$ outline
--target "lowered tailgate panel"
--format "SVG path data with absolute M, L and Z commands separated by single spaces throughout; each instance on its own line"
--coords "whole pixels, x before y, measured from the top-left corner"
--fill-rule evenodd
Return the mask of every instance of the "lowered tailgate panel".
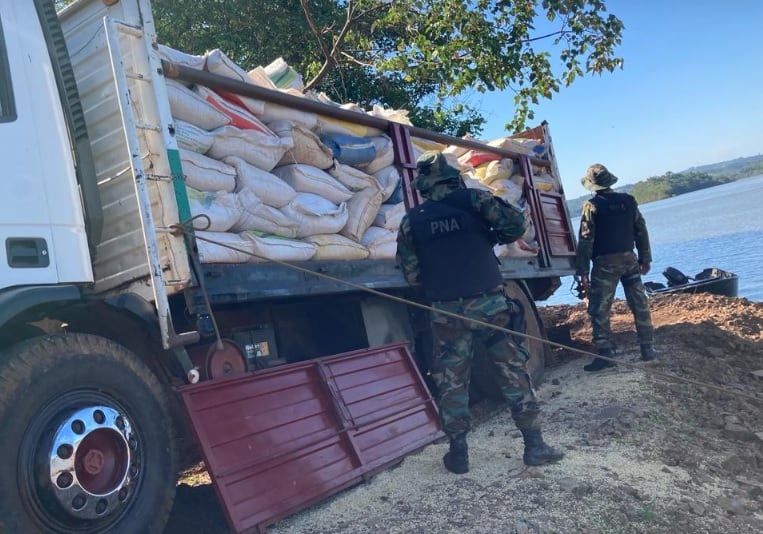
M 369 474 L 389 466 L 440 437 L 437 409 L 405 344 L 396 344 L 302 362 L 230 378 L 184 387 L 181 392 L 216 490 L 232 527 L 237 532 L 264 531 L 266 526 L 361 481 Z

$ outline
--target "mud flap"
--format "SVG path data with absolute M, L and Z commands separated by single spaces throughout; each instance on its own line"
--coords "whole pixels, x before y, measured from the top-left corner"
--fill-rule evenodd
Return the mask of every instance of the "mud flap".
M 420 449 L 441 437 L 436 406 L 419 373 L 406 344 L 395 344 L 277 367 L 233 378 L 215 380 L 182 388 L 181 393 L 210 475 L 231 526 L 235 532 L 264 532 L 266 526 L 362 481 L 367 476 L 397 463 L 405 456 Z

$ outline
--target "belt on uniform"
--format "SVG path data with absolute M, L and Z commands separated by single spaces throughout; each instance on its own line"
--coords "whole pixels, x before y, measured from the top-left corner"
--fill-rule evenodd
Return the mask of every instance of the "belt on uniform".
M 504 295 L 503 288 L 496 288 L 495 290 L 483 292 L 475 294 L 450 299 L 433 301 L 433 303 L 444 302 L 448 302 L 461 301 L 469 299 L 485 298 L 496 297 L 494 296 Z

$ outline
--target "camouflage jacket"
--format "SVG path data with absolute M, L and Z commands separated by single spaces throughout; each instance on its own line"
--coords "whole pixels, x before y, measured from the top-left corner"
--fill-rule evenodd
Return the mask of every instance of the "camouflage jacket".
M 519 209 L 485 191 L 470 188 L 472 205 L 474 209 L 494 232 L 499 243 L 510 243 L 520 238 L 526 230 L 526 222 L 523 214 Z M 413 286 L 421 285 L 421 274 L 414 244 L 410 222 L 407 214 L 401 221 L 397 239 L 397 261 L 403 272 L 408 283 Z M 452 187 L 437 187 L 427 192 L 430 201 L 439 201 L 453 191 Z
M 588 275 L 589 273 L 596 233 L 595 220 L 596 209 L 594 203 L 590 201 L 583 203 L 579 230 L 576 259 L 576 275 Z M 637 206 L 634 222 L 634 232 L 635 242 L 639 263 L 651 263 L 652 259 L 649 238 L 645 220 Z

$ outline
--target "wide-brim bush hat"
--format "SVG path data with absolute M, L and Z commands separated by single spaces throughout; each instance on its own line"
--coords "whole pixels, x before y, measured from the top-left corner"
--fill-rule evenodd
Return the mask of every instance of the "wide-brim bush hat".
M 603 164 L 596 163 L 588 167 L 585 176 L 581 178 L 581 184 L 587 189 L 591 191 L 597 191 L 610 188 L 619 179 L 609 171 Z

